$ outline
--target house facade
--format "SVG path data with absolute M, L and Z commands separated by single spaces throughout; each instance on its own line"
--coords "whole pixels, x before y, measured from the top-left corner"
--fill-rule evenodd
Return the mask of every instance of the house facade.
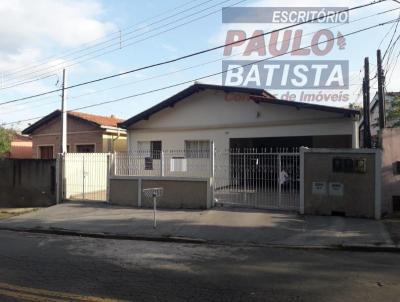
M 194 154 L 209 150 L 210 142 L 213 141 L 217 150 L 239 149 L 290 148 L 296 148 L 302 146 L 318 148 L 358 148 L 358 111 L 348 109 L 301 103 L 276 99 L 266 91 L 256 89 L 200 84 L 195 84 L 188 88 L 145 111 L 118 125 L 128 130 L 128 150 L 185 150 L 187 154 Z
M 123 152 L 127 150 L 126 137 L 126 130 L 120 128 L 116 125 L 123 120 L 113 116 L 109 117 L 77 112 L 68 112 L 67 117 L 67 151 L 73 153 L 92 153 L 115 152 Z M 58 109 L 25 129 L 22 133 L 28 135 L 32 138 L 32 158 L 48 159 L 55 158 L 61 149 L 61 113 Z
M 382 193 L 383 213 L 387 214 L 400 213 L 400 139 L 400 128 L 385 128 L 382 132 Z

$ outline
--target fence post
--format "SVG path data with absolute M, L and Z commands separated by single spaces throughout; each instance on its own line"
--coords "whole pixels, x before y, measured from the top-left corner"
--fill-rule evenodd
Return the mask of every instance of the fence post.
M 163 177 L 164 175 L 164 151 L 161 151 L 160 158 L 160 176 Z
M 110 179 L 111 175 L 112 159 L 113 158 L 112 154 L 108 153 L 107 156 L 107 176 L 106 193 L 106 201 L 109 202 L 110 202 Z
M 84 201 L 85 197 L 85 155 L 82 155 L 82 198 Z
M 281 206 L 281 175 L 281 155 L 279 152 L 278 157 L 278 204 L 280 208 Z
M 117 154 L 114 150 L 114 152 L 112 156 L 112 174 L 113 176 L 117 175 Z
M 63 191 L 63 180 L 62 165 L 63 157 L 61 153 L 59 153 L 57 154 L 56 165 L 56 204 L 57 204 L 61 203 L 62 199 Z
M 246 149 L 244 149 L 243 158 L 243 169 L 244 187 L 244 201 L 247 205 L 247 174 L 246 155 L 248 152 L 248 150 Z
M 138 179 L 138 206 L 139 208 L 142 207 L 142 201 L 141 203 L 142 199 L 142 179 L 140 176 Z
M 215 180 L 215 145 L 214 141 L 211 141 L 210 144 L 210 200 L 210 206 L 213 207 L 214 205 L 214 198 Z
M 302 216 L 305 212 L 304 187 L 304 174 L 305 176 L 304 169 L 304 155 L 306 148 L 302 147 L 300 149 L 300 214 L 302 214 Z

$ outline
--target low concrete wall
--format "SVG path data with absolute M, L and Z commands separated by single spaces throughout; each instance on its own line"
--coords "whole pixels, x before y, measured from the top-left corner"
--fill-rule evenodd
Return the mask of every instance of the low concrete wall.
M 400 196 L 400 174 L 397 174 L 395 168 L 396 162 L 400 160 L 400 128 L 387 128 L 383 130 L 381 140 L 382 138 L 382 190 L 383 194 L 382 201 L 382 214 L 393 214 L 393 197 Z
M 154 187 L 162 187 L 164 190 L 163 196 L 157 199 L 157 204 L 159 208 L 179 209 L 203 209 L 210 208 L 212 204 L 211 202 L 212 198 L 211 193 L 210 183 L 208 179 L 200 178 L 187 178 L 165 177 L 148 177 L 126 176 L 115 176 L 110 179 L 110 203 L 118 205 L 128 206 L 149 208 L 153 207 L 153 202 L 144 196 L 143 189 Z
M 47 206 L 54 204 L 56 196 L 56 160 L 18 159 L 0 159 L 0 207 L 24 207 Z
M 380 165 L 380 150 L 352 149 L 302 149 L 301 154 L 303 165 L 303 176 L 304 182 L 301 194 L 302 212 L 306 214 L 324 215 L 341 214 L 352 217 L 374 218 L 379 219 L 381 212 Z M 365 160 L 365 171 L 361 171 L 354 168 L 349 169 L 348 163 L 355 163 L 359 160 Z M 338 160 L 339 168 L 334 169 L 334 159 Z M 340 169 L 340 163 L 344 164 L 343 170 Z

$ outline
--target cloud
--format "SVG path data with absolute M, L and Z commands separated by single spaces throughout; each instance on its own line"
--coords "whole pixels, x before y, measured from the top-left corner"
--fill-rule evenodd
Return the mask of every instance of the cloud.
M 97 40 L 101 39 L 112 32 L 116 32 L 117 26 L 110 22 L 104 20 L 105 12 L 100 0 L 15 0 L 11 1 L 5 0 L 0 0 L 0 84 L 2 88 L 18 83 L 37 78 L 42 78 L 42 75 L 50 75 L 50 77 L 40 81 L 36 81 L 12 88 L 0 90 L 0 101 L 8 100 L 44 92 L 60 86 L 61 70 L 63 66 L 72 62 L 62 55 L 86 46 Z M 18 103 L 12 103 L 1 108 L 0 121 L 13 121 L 39 115 L 48 110 L 44 106 L 58 106 L 59 95 L 57 93 L 43 98 L 29 100 Z M 86 66 L 76 65 L 68 67 L 68 73 L 86 74 L 88 69 L 98 72 L 108 73 L 113 71 L 114 67 L 106 61 L 94 60 Z
M 41 0 L 30 1 L 26 0 L 16 0 L 12 1 L 2 0 L 0 3 L 0 13 L 2 17 L 0 20 L 0 34 L 2 38 L 0 41 L 0 48 L 2 52 L 14 53 L 26 48 L 24 45 L 42 45 L 44 39 L 52 41 L 63 47 L 75 47 L 95 39 L 101 38 L 110 30 L 114 29 L 114 25 L 107 22 L 102 22 L 96 19 L 102 14 L 102 8 L 100 4 L 94 0 L 80 1 L 63 1 Z
M 100 20 L 103 10 L 101 4 L 95 0 L 62 0 L 58 1 L 48 0 L 37 0 L 33 1 L 25 0 L 0 0 L 0 37 L 0 70 L 14 69 L 27 64 L 31 64 L 36 61 L 51 53 L 57 52 L 66 48 L 74 48 L 101 38 L 111 31 L 115 30 L 116 26 L 109 22 L 104 22 Z

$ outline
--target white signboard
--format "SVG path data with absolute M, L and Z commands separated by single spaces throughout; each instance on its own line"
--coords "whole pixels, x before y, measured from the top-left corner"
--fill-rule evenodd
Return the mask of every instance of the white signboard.
M 317 195 L 326 195 L 327 193 L 327 186 L 326 182 L 312 182 L 312 194 Z
M 329 185 L 329 195 L 336 196 L 343 196 L 344 188 L 343 184 L 341 183 L 334 182 L 330 182 Z
M 170 171 L 173 172 L 187 172 L 187 160 L 184 158 L 172 158 L 170 161 Z

